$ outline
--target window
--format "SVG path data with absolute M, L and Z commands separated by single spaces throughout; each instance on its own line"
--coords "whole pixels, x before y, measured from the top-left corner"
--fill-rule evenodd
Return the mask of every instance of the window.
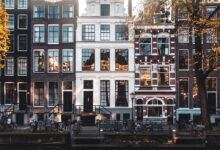
M 14 9 L 14 4 L 15 6 L 14 0 L 5 0 L 5 9 Z
M 206 43 L 217 43 L 217 30 L 212 28 L 209 28 L 206 32 Z
M 9 37 L 10 42 L 9 47 L 8 53 L 9 52 L 14 52 L 14 35 L 11 34 Z
M 59 10 L 58 6 L 49 6 L 48 11 L 48 18 L 51 19 L 58 19 L 59 17 Z
M 48 44 L 59 44 L 59 25 L 49 25 L 48 28 Z
M 73 72 L 73 50 L 62 50 L 62 72 Z
M 95 39 L 95 25 L 91 24 L 87 24 L 89 25 L 82 25 L 82 40 L 94 41 Z
M 28 47 L 27 49 L 28 44 L 27 46 L 28 40 L 27 42 L 28 38 L 27 40 L 27 35 L 18 35 L 18 51 L 27 51 Z
M 42 82 L 34 82 L 34 106 L 44 106 L 44 83 Z
M 28 23 L 28 16 L 25 14 L 20 15 L 22 14 L 18 15 L 18 29 L 27 29 Z
M 206 83 L 207 87 L 207 91 L 216 91 L 217 89 L 217 79 L 215 78 L 207 78 Z
M 145 67 L 147 68 L 141 68 L 140 71 L 140 85 L 143 86 L 150 86 L 151 84 L 151 77 L 152 79 L 151 74 L 151 68 L 149 67 Z
M 73 6 L 69 5 L 64 5 L 63 8 L 63 18 L 73 18 Z
M 18 0 L 18 9 L 27 9 L 28 7 L 28 0 Z
M 93 80 L 84 80 L 84 85 L 83 83 L 84 87 L 82 88 L 87 89 L 93 89 Z
M 44 59 L 45 55 L 44 50 L 34 50 L 34 64 L 33 69 L 34 67 L 34 72 L 44 72 L 45 70 L 45 57 Z
M 95 49 L 82 49 L 82 70 L 85 71 L 94 71 L 95 69 Z
M 158 37 L 158 41 L 157 45 L 158 51 L 158 55 L 162 55 L 162 56 L 170 54 L 169 53 L 169 38 L 167 37 Z
M 189 50 L 179 50 L 179 70 L 188 70 L 189 68 Z
M 213 15 L 211 14 L 215 11 L 216 7 L 212 6 L 210 8 L 210 6 L 206 8 L 206 17 L 209 18 L 211 16 L 209 15 Z M 216 18 L 217 17 L 217 13 L 215 13 L 212 17 L 212 18 Z
M 12 104 L 16 103 L 15 98 L 15 93 L 14 88 L 15 90 L 15 84 L 13 83 L 5 83 L 5 104 Z
M 34 25 L 34 36 L 33 40 L 34 38 L 34 43 L 44 43 L 45 41 L 45 26 L 43 25 Z
M 59 51 L 57 50 L 48 50 L 48 72 L 59 72 Z
M 101 4 L 101 16 L 110 16 L 110 4 Z
M 115 69 L 118 71 L 128 71 L 128 49 L 116 49 L 115 54 L 115 65 L 116 65 Z
M 62 30 L 62 42 L 65 43 L 72 43 L 73 41 L 73 25 L 63 25 Z
M 189 95 L 188 90 L 188 80 L 187 78 L 183 79 L 180 78 L 179 81 L 179 94 L 178 92 L 179 96 L 179 107 L 188 107 L 188 99 L 189 101 L 188 97 L 188 93 Z
M 115 25 L 115 40 L 128 40 L 128 26 L 126 25 Z
M 198 95 L 198 88 L 196 78 L 193 78 L 193 107 L 195 108 L 199 108 L 200 106 L 200 101 Z
M 110 80 L 101 80 L 100 83 L 100 98 L 101 98 L 100 102 L 101 106 L 110 106 Z
M 116 80 L 115 83 L 115 96 L 116 100 L 115 105 L 117 107 L 127 107 L 128 105 L 128 81 L 126 80 Z
M 158 68 L 158 85 L 161 86 L 169 85 L 169 67 L 161 66 L 159 67 Z
M 49 82 L 49 106 L 56 106 L 54 105 L 58 104 L 58 82 Z
M 181 8 L 179 9 L 178 10 L 178 19 L 181 20 L 187 20 L 188 18 L 188 11 L 186 9 L 182 8 Z
M 72 91 L 72 82 L 70 81 L 63 81 L 63 90 L 67 90 L 68 92 L 68 90 Z
M 151 46 L 152 48 L 151 43 L 151 38 L 140 38 L 140 54 L 146 56 L 151 55 Z
M 103 25 L 103 23 L 100 27 L 100 40 L 110 40 L 110 25 Z
M 27 58 L 25 57 L 20 58 L 22 57 L 18 58 L 18 75 L 21 76 L 26 76 L 27 74 Z
M 45 10 L 44 6 L 34 6 L 33 9 L 33 18 L 44 18 L 45 16 Z
M 100 56 L 101 54 L 100 58 L 101 56 L 100 66 L 100 70 L 105 71 L 109 71 L 110 69 L 110 50 L 108 49 L 101 49 L 101 52 Z
M 14 15 L 11 15 L 10 13 L 9 18 L 9 29 L 10 31 L 14 31 Z
M 162 101 L 157 99 L 152 99 L 154 100 L 150 100 L 147 104 L 148 108 L 148 117 L 162 117 Z
M 11 58 L 9 57 L 5 59 L 5 71 L 4 69 L 5 72 L 5 76 L 13 76 L 14 74 L 14 58 Z
M 180 30 L 179 28 L 178 38 L 178 42 L 181 43 L 188 43 L 189 41 L 189 29 L 187 28 L 181 28 Z

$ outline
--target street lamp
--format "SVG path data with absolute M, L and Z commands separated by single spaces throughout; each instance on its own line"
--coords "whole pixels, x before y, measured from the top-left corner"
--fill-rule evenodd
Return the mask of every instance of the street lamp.
M 133 108 L 133 102 L 135 98 L 135 93 L 133 92 L 129 95 L 131 96 L 132 104 L 132 123 L 134 121 Z

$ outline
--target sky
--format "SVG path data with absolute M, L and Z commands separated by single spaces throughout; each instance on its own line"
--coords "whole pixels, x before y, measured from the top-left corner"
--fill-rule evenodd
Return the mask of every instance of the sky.
M 79 13 L 80 15 L 84 13 L 85 13 L 86 4 L 86 0 L 79 0 Z M 138 5 L 136 4 L 138 4 L 140 0 L 132 0 L 132 2 L 133 8 L 136 8 L 134 7 Z M 125 6 L 127 12 L 128 3 L 128 0 L 125 0 Z M 134 10 L 135 10 L 135 9 L 132 9 Z

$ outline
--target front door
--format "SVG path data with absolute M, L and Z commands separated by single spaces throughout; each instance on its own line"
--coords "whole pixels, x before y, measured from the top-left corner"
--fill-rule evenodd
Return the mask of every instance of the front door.
M 93 92 L 91 91 L 84 91 L 84 112 L 92 112 L 93 110 Z
M 137 102 L 138 106 L 137 107 L 137 121 L 143 121 L 143 105 L 142 107 L 143 103 L 143 100 L 142 99 L 138 99 Z
M 27 93 L 25 92 L 19 92 L 19 110 L 26 110 L 27 98 Z
M 64 98 L 63 96 L 64 100 L 64 112 L 72 112 L 72 92 L 68 91 L 65 91 L 64 94 Z

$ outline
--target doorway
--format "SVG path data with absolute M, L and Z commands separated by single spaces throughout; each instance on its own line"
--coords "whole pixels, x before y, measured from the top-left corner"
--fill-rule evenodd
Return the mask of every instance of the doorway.
M 92 112 L 93 110 L 93 91 L 84 91 L 84 112 Z
M 63 94 L 64 94 L 63 98 L 64 104 L 64 112 L 72 112 L 72 92 L 68 91 L 64 91 Z

